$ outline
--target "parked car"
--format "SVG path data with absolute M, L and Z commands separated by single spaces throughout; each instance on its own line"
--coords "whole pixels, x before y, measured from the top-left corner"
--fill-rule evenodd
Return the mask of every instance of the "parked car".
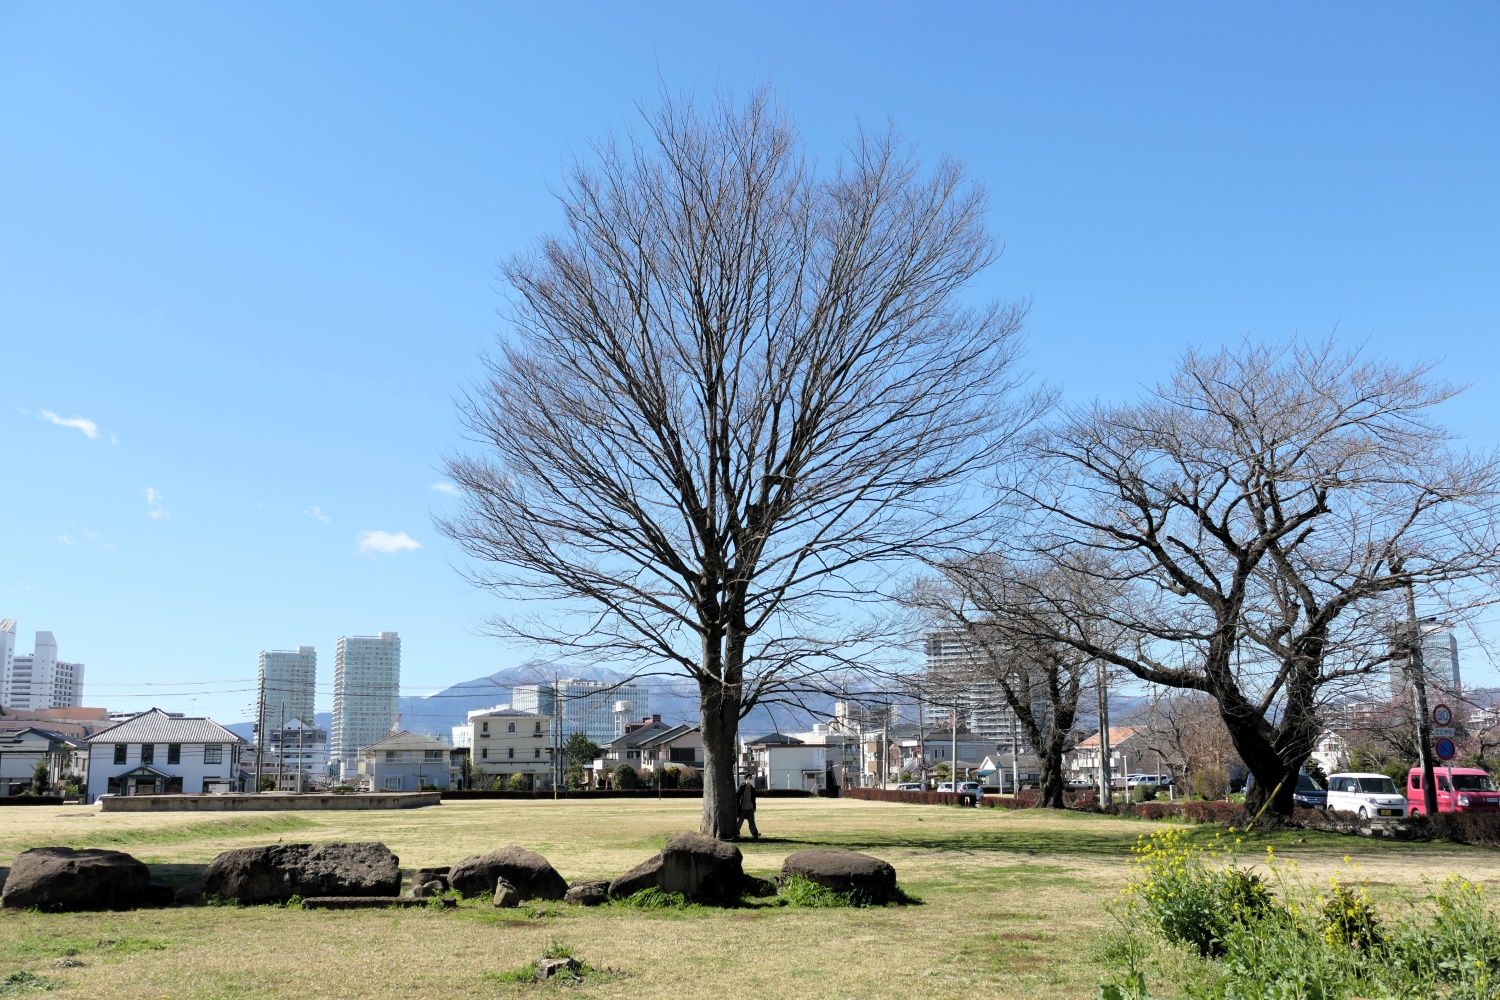
M 1442 813 L 1453 812 L 1500 812 L 1500 793 L 1490 775 L 1483 769 L 1445 766 L 1435 769 L 1438 811 Z M 1414 817 L 1423 814 L 1426 808 L 1422 782 L 1422 768 L 1411 768 L 1408 773 L 1406 794 L 1409 814 Z
M 1323 810 L 1327 808 L 1327 791 L 1312 776 L 1305 772 L 1299 772 L 1297 784 L 1293 792 L 1294 804 L 1299 807 Z M 1248 794 L 1254 787 L 1253 775 L 1247 775 L 1242 789 Z
M 895 785 L 895 790 L 900 791 L 923 791 L 924 789 L 922 784 L 918 782 L 902 782 Z
M 1362 818 L 1405 818 L 1407 810 L 1407 798 L 1388 775 L 1373 773 L 1337 773 L 1329 777 L 1327 796 L 1327 808 L 1332 811 L 1353 813 Z
M 1140 773 L 1127 776 L 1127 788 L 1134 788 L 1141 785 L 1165 789 L 1173 786 L 1175 782 L 1171 775 L 1159 774 L 1147 774 Z

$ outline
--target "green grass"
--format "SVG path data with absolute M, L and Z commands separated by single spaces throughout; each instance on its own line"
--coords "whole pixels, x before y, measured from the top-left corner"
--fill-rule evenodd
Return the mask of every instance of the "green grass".
M 923 905 L 861 908 L 794 906 L 773 898 L 726 910 L 692 904 L 659 910 L 613 904 L 589 909 L 529 900 L 515 910 L 495 910 L 487 900 L 465 900 L 454 910 L 309 911 L 285 907 L 219 907 L 54 915 L 0 910 L 0 973 L 23 972 L 53 984 L 48 998 L 213 1000 L 259 996 L 406 998 L 416 996 L 490 997 L 528 994 L 553 987 L 505 977 L 558 939 L 573 942 L 592 968 L 610 971 L 565 986 L 570 997 L 696 1000 L 782 1000 L 792 991 L 808 997 L 878 996 L 883 1000 L 1050 997 L 1095 1000 L 1106 971 L 1103 950 L 1113 922 L 1103 908 L 1128 878 L 1132 845 L 1159 824 L 1106 816 L 925 807 L 847 800 L 764 800 L 757 817 L 765 838 L 741 844 L 747 872 L 777 874 L 786 855 L 805 847 L 850 847 L 894 864 L 903 890 L 921 897 Z M 39 807 L 8 811 L 0 828 L 0 867 L 26 847 L 57 844 L 122 848 L 150 863 L 155 877 L 186 882 L 222 850 L 283 841 L 377 840 L 395 850 L 406 869 L 455 861 L 509 844 L 521 844 L 545 855 L 568 881 L 614 877 L 644 860 L 676 832 L 697 828 L 699 803 L 691 800 L 515 801 L 458 802 L 421 810 L 238 815 L 101 813 L 90 807 Z M 1381 894 L 1397 898 L 1453 871 L 1500 886 L 1500 852 L 1278 831 L 1248 836 L 1240 850 L 1252 862 L 1271 844 L 1279 856 L 1298 859 L 1312 878 L 1341 867 L 1350 853 Z M 57 967 L 71 948 L 83 968 Z M 1194 839 L 1212 837 L 1211 829 L 1183 828 Z
M 638 891 L 625 898 L 616 901 L 615 905 L 627 908 L 644 910 L 683 909 L 689 905 L 689 901 L 681 893 L 664 891 L 653 886 Z
M 840 893 L 795 874 L 787 877 L 780 886 L 779 896 L 792 906 L 812 908 L 841 908 L 855 906 L 854 894 L 848 892 Z

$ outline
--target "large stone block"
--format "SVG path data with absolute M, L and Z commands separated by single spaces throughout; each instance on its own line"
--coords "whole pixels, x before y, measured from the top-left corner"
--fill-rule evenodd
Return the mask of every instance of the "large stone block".
M 204 877 L 203 894 L 248 904 L 281 903 L 295 896 L 310 897 L 396 896 L 400 890 L 399 859 L 383 844 L 372 842 L 305 844 L 276 845 L 227 851 L 213 858 Z
M 12 864 L 0 901 L 4 907 L 59 912 L 90 910 L 120 910 L 152 905 L 157 901 L 150 884 L 150 872 L 145 864 L 123 852 L 93 849 L 78 850 L 65 847 L 42 847 L 21 852 Z
M 733 845 L 700 833 L 680 833 L 672 837 L 660 853 L 613 880 L 609 887 L 609 897 L 613 899 L 625 898 L 643 889 L 654 887 L 666 892 L 675 892 L 697 902 L 720 904 L 732 903 L 740 898 L 744 883 L 741 851 Z
M 542 855 L 518 846 L 512 845 L 498 850 L 465 858 L 451 868 L 449 886 L 467 898 L 492 894 L 497 883 L 502 878 L 513 885 L 523 899 L 561 900 L 567 892 L 568 884 Z

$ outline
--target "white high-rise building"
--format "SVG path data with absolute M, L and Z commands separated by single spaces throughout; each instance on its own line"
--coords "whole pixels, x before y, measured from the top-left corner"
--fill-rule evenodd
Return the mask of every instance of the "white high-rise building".
M 296 719 L 308 727 L 314 725 L 314 702 L 316 675 L 316 652 L 313 646 L 301 646 L 295 651 L 277 650 L 260 652 L 258 672 L 258 712 L 264 712 L 264 725 L 267 731 L 274 731 L 279 727 Z
M 4 672 L 0 679 L 0 704 L 13 709 L 34 710 L 81 707 L 84 670 L 84 664 L 60 661 L 57 656 L 58 646 L 54 635 L 49 631 L 38 631 L 35 635 L 34 653 L 28 656 L 14 654 L 15 620 L 7 619 L 0 623 L 0 652 L 4 661 Z
M 638 720 L 649 713 L 650 689 L 630 682 L 617 683 L 571 678 L 558 681 L 556 685 L 546 683 L 515 686 L 512 691 L 512 707 L 516 710 L 560 719 L 558 734 L 559 746 L 576 733 L 582 733 L 595 743 L 608 743 L 616 737 L 616 719 L 623 705 L 623 718 Z
M 924 725 L 937 729 L 953 726 L 956 717 L 957 725 L 984 739 L 1009 746 L 1013 740 L 1022 745 L 1030 744 L 1015 714 L 1006 703 L 1000 684 L 986 674 L 991 668 L 986 657 L 961 632 L 943 631 L 928 635 L 925 643 L 926 673 L 922 687 L 920 711 Z
M 332 730 L 332 761 L 346 781 L 357 776 L 361 749 L 389 735 L 396 721 L 399 701 L 401 649 L 399 633 L 382 631 L 378 636 L 345 636 L 338 639 L 336 649 Z

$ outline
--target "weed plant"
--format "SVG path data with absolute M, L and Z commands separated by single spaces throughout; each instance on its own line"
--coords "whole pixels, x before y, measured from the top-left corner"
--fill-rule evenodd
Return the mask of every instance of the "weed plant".
M 1321 888 L 1303 880 L 1296 862 L 1280 860 L 1268 845 L 1261 874 L 1240 867 L 1236 854 L 1240 840 L 1195 844 L 1177 830 L 1167 829 L 1141 839 L 1135 850 L 1136 873 L 1113 910 L 1120 927 L 1104 953 L 1117 974 L 1100 989 L 1105 1000 L 1148 1000 L 1150 977 L 1174 949 L 1188 954 L 1187 962 L 1177 962 L 1179 987 L 1194 1000 L 1329 1000 L 1345 998 L 1492 1000 L 1500 996 L 1500 917 L 1487 904 L 1482 886 L 1453 875 L 1406 906 L 1382 913 L 1364 886 L 1336 874 Z

